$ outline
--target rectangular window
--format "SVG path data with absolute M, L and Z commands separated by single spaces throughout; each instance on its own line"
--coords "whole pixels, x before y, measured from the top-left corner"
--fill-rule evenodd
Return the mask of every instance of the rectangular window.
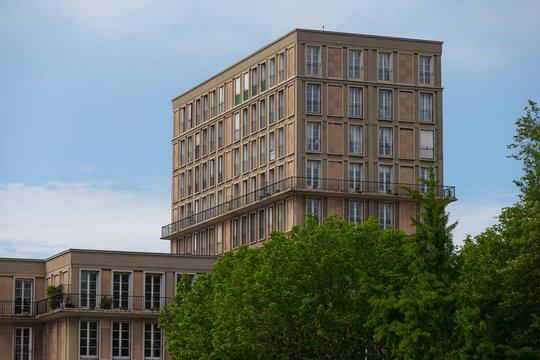
M 275 97 L 273 94 L 269 96 L 269 108 L 268 117 L 269 125 L 272 125 L 275 121 Z
M 210 101 L 211 117 L 215 117 L 216 115 L 216 95 L 215 91 L 211 91 L 210 94 Z
M 223 158 L 221 154 L 219 157 L 218 155 L 218 183 L 221 183 L 223 180 Z
M 113 277 L 113 308 L 126 309 L 130 308 L 129 304 L 130 284 L 130 273 L 114 272 Z
M 379 191 L 382 192 L 388 192 L 388 193 L 392 191 L 392 166 L 384 165 L 380 165 L 379 168 Z
M 208 133 L 207 129 L 203 129 L 202 134 L 202 154 L 203 156 L 207 155 L 208 151 Z
M 192 171 L 190 168 L 187 172 L 187 196 L 191 196 L 192 194 Z
M 93 308 L 94 306 L 98 306 L 97 297 L 97 288 L 99 275 L 99 271 L 81 271 L 80 289 L 81 295 L 80 301 L 81 307 L 86 307 Z
M 214 186 L 215 184 L 215 159 L 211 159 L 209 162 L 209 184 L 210 186 Z
M 362 164 L 354 163 L 349 163 L 349 190 L 354 191 L 362 191 Z
M 246 245 L 247 243 L 247 218 L 248 217 L 244 216 L 241 219 L 241 243 L 242 245 Z
M 130 322 L 113 322 L 113 328 L 112 351 L 112 359 L 130 359 L 131 355 L 131 349 L 130 342 L 131 344 L 130 326 Z
M 254 170 L 257 168 L 257 145 L 256 140 L 253 140 L 251 143 L 251 169 Z
M 283 157 L 284 155 L 284 128 L 282 127 L 278 129 L 278 157 Z
M 242 112 L 242 136 L 244 137 L 249 135 L 249 130 L 248 123 L 249 125 L 248 113 L 248 109 L 246 108 L 244 108 Z
M 310 187 L 317 188 L 319 184 L 320 174 L 320 161 L 316 160 L 308 160 L 307 163 L 306 179 L 306 183 L 307 187 Z
M 14 343 L 15 352 L 14 350 L 15 360 L 31 360 L 33 357 L 33 348 L 32 327 L 15 327 L 15 345 Z
M 200 99 L 197 99 L 195 103 L 195 124 L 198 125 L 200 124 L 200 114 L 201 110 L 200 105 Z
M 320 128 L 321 124 L 318 122 L 307 122 L 307 151 L 318 152 L 320 152 L 321 148 L 320 145 L 321 141 L 321 137 Z
M 235 105 L 238 105 L 240 102 L 240 93 L 241 89 L 240 82 L 240 77 L 238 77 L 234 79 L 235 98 Z
M 243 145 L 242 154 L 242 170 L 244 173 L 248 171 L 249 167 L 248 168 L 249 160 L 248 149 L 248 145 L 246 144 Z
M 258 235 L 259 240 L 263 240 L 265 237 L 265 216 L 264 209 L 259 211 L 259 237 Z
M 208 171 L 207 169 L 208 165 L 207 163 L 203 163 L 202 168 L 202 174 L 201 178 L 202 186 L 202 190 L 205 190 L 207 187 L 207 183 Z
M 379 127 L 379 156 L 392 156 L 393 154 L 393 141 L 392 128 L 383 127 Z
M 234 114 L 234 141 L 236 141 L 240 140 L 240 113 L 238 112 Z
M 266 127 L 266 104 L 265 100 L 261 100 L 260 103 L 260 129 L 262 129 Z
M 363 90 L 364 89 L 360 88 L 351 87 L 350 89 L 349 87 L 349 116 L 355 117 L 359 117 L 363 116 Z
M 307 112 L 310 113 L 314 113 L 319 114 L 321 111 L 320 105 L 321 103 L 321 85 L 319 84 L 307 84 Z
M 391 53 L 378 53 L 378 80 L 381 81 L 392 81 L 392 64 Z
M 349 204 L 349 222 L 354 223 L 352 224 L 358 225 L 362 223 L 363 221 L 363 202 L 350 201 Z
M 268 234 L 270 235 L 273 230 L 274 230 L 273 217 L 273 207 L 268 207 L 267 214 L 268 212 Z
M 266 69 L 266 63 L 262 63 L 260 66 L 261 87 L 261 92 L 265 91 L 266 89 L 266 76 L 267 78 Z
M 250 86 L 249 79 L 249 72 L 245 72 L 247 73 L 244 73 L 243 84 L 244 82 L 243 95 L 243 101 L 248 100 L 249 96 L 249 84 Z
M 208 242 L 209 246 L 208 247 L 209 251 L 209 255 L 215 255 L 214 248 L 214 231 L 213 229 L 209 229 L 208 232 Z M 212 200 L 211 202 L 211 208 L 212 206 Z
M 431 63 L 431 61 L 432 57 L 428 56 L 419 56 L 419 84 L 432 84 L 432 78 L 433 73 L 431 69 L 432 68 Z
M 319 199 L 307 199 L 307 213 L 313 215 L 317 218 L 319 223 L 321 222 L 321 200 Z
M 423 159 L 434 159 L 434 148 L 433 131 L 427 131 L 421 130 L 420 133 L 420 158 Z
M 239 220 L 235 219 L 232 224 L 233 240 L 233 248 L 239 247 L 238 246 L 238 221 Z
M 98 359 L 99 338 L 98 333 L 98 321 L 80 321 L 79 355 L 81 359 Z
M 276 84 L 276 80 L 275 71 L 276 71 L 275 66 L 275 59 L 274 57 L 269 59 L 269 73 L 270 71 L 269 79 L 270 83 L 269 86 L 271 87 L 275 85 Z
M 393 204 L 389 203 L 381 203 L 379 204 L 380 210 L 380 223 L 383 229 L 386 229 L 393 224 Z
M 162 336 L 161 329 L 159 328 L 157 323 L 151 323 L 145 322 L 145 327 L 144 350 L 144 360 L 158 360 L 162 359 Z
M 320 47 L 311 46 L 307 46 L 306 53 L 306 75 L 321 75 L 321 66 Z
M 235 177 L 239 175 L 240 173 L 240 155 L 239 148 L 235 148 L 234 151 L 234 161 L 233 174 Z
M 200 170 L 199 166 L 196 166 L 194 169 L 194 189 L 195 193 L 198 193 L 200 190 L 199 184 L 200 178 Z
M 258 78 L 257 69 L 256 67 L 251 70 L 251 82 L 252 96 L 255 96 L 257 93 L 257 84 Z
M 269 161 L 274 161 L 275 159 L 275 137 L 274 132 L 270 132 L 269 135 L 268 151 L 269 153 Z
M 186 174 L 182 173 L 180 175 L 180 199 L 183 199 L 185 196 L 185 175 Z
M 186 120 L 185 107 L 182 107 L 180 111 L 180 123 L 181 131 L 184 132 L 186 131 Z
M 349 153 L 356 155 L 363 155 L 363 127 L 360 125 L 349 125 Z
M 200 235 L 201 237 L 201 254 L 203 255 L 207 255 L 206 236 L 206 232 L 204 231 L 202 231 Z M 204 220 L 205 208 L 205 201 L 202 202 L 203 205 L 202 210 L 203 214 L 203 218 Z
M 222 225 L 217 225 L 216 230 L 216 243 L 217 249 L 216 249 L 218 254 L 221 254 L 223 251 L 222 231 Z
M 208 120 L 208 97 L 206 94 L 203 98 L 203 122 Z
M 180 143 L 180 164 L 181 166 L 185 165 L 185 143 L 183 139 Z
M 420 178 L 427 181 L 429 180 L 429 169 L 427 168 L 422 168 L 424 167 L 420 168 Z M 422 182 L 420 182 L 420 192 L 422 193 L 426 193 L 430 191 L 429 186 L 425 184 Z
M 276 208 L 277 216 L 277 231 L 283 231 L 284 227 L 283 205 L 282 203 L 279 203 Z
M 15 279 L 15 291 L 14 298 L 15 302 L 14 309 L 14 315 L 21 315 L 24 313 L 32 314 L 33 306 L 33 279 Z M 60 305 L 62 300 L 61 298 L 56 299 Z
M 390 90 L 386 90 L 380 89 L 379 92 L 379 113 L 378 111 L 379 118 L 384 119 L 392 119 L 392 91 Z
M 278 56 L 278 67 L 279 81 L 281 82 L 285 80 L 285 64 L 284 53 L 280 53 Z
M 193 160 L 193 141 L 192 137 L 188 137 L 187 148 L 187 153 L 188 163 L 191 163 Z
M 360 79 L 363 77 L 363 65 L 362 54 L 361 50 L 355 50 L 349 49 L 348 64 L 348 74 L 349 78 Z
M 222 86 L 221 85 L 218 89 L 218 93 L 219 109 L 218 107 L 219 113 L 223 113 L 224 109 L 224 87 Z
M 188 111 L 188 115 L 187 113 L 188 118 L 187 121 L 188 125 L 188 129 L 191 129 L 193 127 L 192 114 L 192 103 L 191 103 L 187 105 Z
M 210 152 L 216 151 L 215 150 L 216 146 L 215 148 L 216 143 L 215 140 L 216 140 L 215 127 L 216 126 L 212 125 L 210 127 L 210 132 L 209 137 L 210 137 L 209 141 L 210 145 Z
M 219 122 L 218 125 L 218 148 L 222 148 L 223 146 L 223 122 Z
M 195 159 L 199 159 L 200 157 L 200 133 L 196 133 L 195 136 Z
M 281 89 L 278 93 L 278 119 L 280 120 L 284 119 L 285 115 L 284 116 L 285 110 L 284 112 L 285 107 L 284 100 L 284 91 L 282 90 Z
M 161 299 L 162 293 L 161 289 L 162 285 L 162 274 L 145 274 L 145 309 L 149 309 L 156 310 L 161 308 Z
M 265 164 L 266 162 L 266 143 L 265 138 L 263 135 L 260 139 L 260 164 L 261 166 Z
M 420 121 L 425 122 L 433 122 L 433 94 L 427 93 L 420 93 Z
M 253 133 L 257 131 L 257 109 L 256 104 L 253 104 L 251 107 L 251 133 Z
M 251 213 L 250 216 L 250 226 L 249 239 L 250 243 L 252 243 L 256 241 L 256 213 Z

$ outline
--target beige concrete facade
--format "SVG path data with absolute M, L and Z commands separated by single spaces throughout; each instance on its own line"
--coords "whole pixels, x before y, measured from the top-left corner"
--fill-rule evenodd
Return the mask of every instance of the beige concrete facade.
M 398 185 L 402 184 L 421 189 L 418 178 L 427 176 L 429 167 L 433 167 L 438 180 L 443 184 L 441 42 L 305 30 L 296 29 L 173 100 L 172 223 L 162 228 L 162 239 L 171 240 L 171 253 L 192 254 L 220 254 L 244 244 L 260 247 L 272 230 L 288 230 L 304 221 L 307 213 L 315 213 L 320 219 L 335 213 L 352 222 L 360 223 L 371 216 L 379 218 L 385 227 L 390 225 L 409 233 L 413 230 L 408 216 L 417 217 L 419 209 Z M 439 196 L 454 194 L 454 188 L 441 186 L 436 190 Z
M 163 348 L 161 330 L 156 327 L 159 314 L 158 309 L 170 302 L 176 291 L 176 281 L 185 272 L 196 278 L 197 274 L 210 272 L 217 258 L 213 256 L 188 256 L 169 254 L 111 251 L 77 250 L 68 250 L 44 260 L 0 259 L 0 351 L 0 358 L 46 360 L 99 359 L 169 359 Z M 62 294 L 53 298 L 46 298 L 45 290 L 48 285 L 62 285 Z

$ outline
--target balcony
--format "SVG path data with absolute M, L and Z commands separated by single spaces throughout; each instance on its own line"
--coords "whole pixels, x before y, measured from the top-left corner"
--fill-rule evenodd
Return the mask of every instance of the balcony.
M 23 308 L 17 305 L 15 301 L 0 301 L 0 317 L 30 317 L 45 314 L 59 309 L 67 311 L 80 310 L 121 311 L 128 311 L 157 312 L 164 306 L 168 305 L 172 302 L 172 298 L 155 296 L 130 296 L 90 294 L 60 294 L 60 295 L 29 303 Z
M 388 199 L 389 196 L 405 199 L 410 198 L 408 192 L 399 186 L 405 186 L 423 192 L 427 191 L 424 184 L 413 184 L 371 181 L 364 181 L 344 179 L 332 179 L 297 177 L 290 177 L 261 188 L 208 209 L 203 212 L 191 215 L 162 227 L 162 239 L 167 239 L 171 236 L 187 228 L 209 220 L 217 218 L 228 213 L 259 202 L 271 197 L 291 192 L 302 193 L 308 196 L 312 196 L 316 193 L 320 194 L 325 193 L 329 196 L 349 198 L 355 197 L 359 198 Z M 435 195 L 439 198 L 449 196 L 455 200 L 455 187 L 438 185 L 435 190 Z

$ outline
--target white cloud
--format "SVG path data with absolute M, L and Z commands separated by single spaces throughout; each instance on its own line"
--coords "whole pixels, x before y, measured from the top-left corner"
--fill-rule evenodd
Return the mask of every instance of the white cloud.
M 108 184 L 93 182 L 51 182 L 43 185 L 31 186 L 19 183 L 0 184 L 0 257 L 21 257 L 44 258 L 69 248 L 107 249 L 116 250 L 162 252 L 169 252 L 169 242 L 159 239 L 161 226 L 166 224 L 170 218 L 170 196 L 163 192 L 139 192 L 114 190 Z

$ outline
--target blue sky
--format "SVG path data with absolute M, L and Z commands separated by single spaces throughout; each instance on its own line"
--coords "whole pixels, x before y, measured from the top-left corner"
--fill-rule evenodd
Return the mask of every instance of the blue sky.
M 459 201 L 449 207 L 452 218 L 460 222 L 455 232 L 455 242 L 460 243 L 467 234 L 477 234 L 493 223 L 501 208 L 514 202 L 517 191 L 511 181 L 521 175 L 520 165 L 507 157 L 506 145 L 512 142 L 515 119 L 522 115 L 527 99 L 540 101 L 540 20 L 540 1 L 340 1 L 291 1 L 251 2 L 142 0 L 118 1 L 19 0 L 0 2 L 0 236 L 0 257 L 46 257 L 67 248 L 93 248 L 168 252 L 168 243 L 159 239 L 160 227 L 169 222 L 172 117 L 171 99 L 295 28 L 322 29 L 336 31 L 437 40 L 443 41 L 444 131 L 445 185 L 456 185 Z

